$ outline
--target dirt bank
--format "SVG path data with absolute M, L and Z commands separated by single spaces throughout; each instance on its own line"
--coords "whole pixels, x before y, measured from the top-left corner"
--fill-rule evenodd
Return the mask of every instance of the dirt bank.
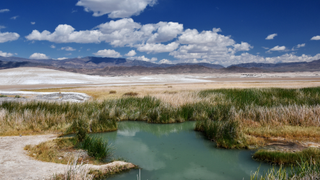
M 64 173 L 67 168 L 67 165 L 52 163 L 38 161 L 26 155 L 26 151 L 23 149 L 27 145 L 34 145 L 38 144 L 42 142 L 51 140 L 57 137 L 56 135 L 49 134 L 51 135 L 26 136 L 22 136 L 0 137 L 0 179 L 9 180 L 31 180 L 46 179 L 55 174 L 59 174 Z M 122 166 L 127 165 L 131 168 L 135 166 L 130 163 L 122 162 L 118 161 L 109 164 L 100 166 L 91 165 L 88 167 L 95 169 L 103 169 L 116 166 Z

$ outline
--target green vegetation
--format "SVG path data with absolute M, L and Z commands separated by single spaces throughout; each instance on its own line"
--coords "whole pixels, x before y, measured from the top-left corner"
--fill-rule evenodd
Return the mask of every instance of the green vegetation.
M 0 135 L 38 134 L 47 133 L 76 134 L 76 138 L 59 139 L 32 147 L 26 147 L 32 157 L 33 156 L 44 161 L 67 163 L 65 158 L 59 159 L 66 150 L 81 148 L 87 150 L 89 155 L 100 161 L 111 154 L 109 144 L 100 139 L 88 137 L 86 133 L 113 131 L 118 129 L 117 121 L 145 121 L 149 123 L 172 123 L 197 120 L 195 129 L 204 133 L 207 138 L 215 141 L 218 147 L 227 148 L 246 148 L 250 146 L 262 146 L 268 143 L 268 139 L 277 137 L 286 138 L 286 140 L 302 140 L 320 142 L 320 87 L 314 88 L 290 89 L 269 88 L 265 89 L 228 89 L 206 90 L 198 92 L 193 92 L 192 96 L 185 97 L 186 99 L 192 97 L 195 101 L 186 101 L 180 104 L 175 102 L 189 94 L 179 92 L 162 94 L 172 99 L 164 101 L 151 96 L 137 97 L 138 93 L 130 92 L 125 94 L 123 98 L 100 101 L 91 101 L 83 103 L 21 102 L 3 102 L 0 106 Z M 295 166 L 290 172 L 282 168 L 278 170 L 272 169 L 260 178 L 256 172 L 250 179 L 297 179 L 315 177 L 319 178 L 320 170 L 320 149 L 307 149 L 300 152 L 276 152 L 260 150 L 253 155 L 255 159 L 272 163 Z M 100 176 L 101 172 L 95 172 L 96 176 Z M 109 91 L 110 94 L 117 93 Z
M 297 166 L 291 168 L 291 170 L 287 170 L 281 166 L 277 171 L 274 167 L 267 172 L 260 176 L 259 175 L 259 169 L 255 172 L 251 174 L 250 179 L 251 180 L 306 180 L 319 179 L 320 177 L 320 164 L 318 163 L 313 163 L 312 159 L 309 160 L 311 161 L 302 161 L 302 160 L 297 162 Z
M 82 149 L 87 150 L 89 156 L 93 157 L 97 160 L 101 160 L 100 161 L 111 155 L 111 149 L 109 144 L 108 143 L 108 142 L 103 141 L 102 138 L 98 138 L 92 137 L 87 136 L 83 141 L 84 142 L 80 142 L 79 147 Z
M 314 164 L 315 163 L 320 164 L 320 149 L 316 148 L 309 148 L 304 150 L 296 152 L 281 152 L 277 151 L 259 150 L 253 154 L 253 158 L 257 160 L 269 162 L 282 165 L 297 165 L 297 163 L 301 161 L 305 162 L 309 161 L 310 158 L 312 158 Z
M 27 102 L 23 103 L 13 102 L 3 102 L 0 106 L 0 135 L 38 134 L 45 133 L 77 133 L 78 141 L 82 143 L 84 147 L 88 147 L 87 143 L 91 143 L 96 148 L 90 153 L 98 159 L 104 156 L 101 149 L 106 145 L 98 139 L 93 139 L 86 137 L 85 133 L 113 131 L 117 129 L 117 121 L 145 121 L 149 123 L 172 123 L 196 120 L 196 130 L 203 132 L 207 138 L 216 142 L 218 147 L 229 148 L 246 148 L 250 146 L 264 146 L 271 138 L 280 137 L 290 141 L 297 140 L 320 142 L 320 95 L 320 87 L 314 88 L 290 89 L 269 88 L 265 89 L 228 89 L 206 90 L 198 92 L 184 93 L 178 92 L 174 94 L 166 93 L 161 95 L 172 99 L 162 100 L 151 96 L 139 97 L 132 97 L 138 94 L 130 92 L 124 97 L 117 99 L 109 99 L 102 101 L 91 101 L 83 103 L 73 103 Z M 298 153 L 274 153 L 259 151 L 255 155 L 257 159 L 282 164 L 291 164 L 297 161 L 302 155 L 304 162 L 311 157 L 316 158 L 309 149 Z M 193 100 L 187 100 L 182 103 L 176 103 L 183 98 L 187 99 L 193 98 Z
M 8 97 L 5 95 L 0 94 L 0 98 L 3 97 Z
M 205 120 L 203 121 L 198 121 L 198 122 L 195 129 L 199 131 L 203 131 L 208 138 L 214 140 L 217 144 L 219 147 L 228 148 L 243 148 L 245 144 L 241 141 L 245 141 L 238 122 L 229 120 L 230 121 L 221 121 Z
M 28 151 L 28 155 L 36 159 L 47 162 L 52 162 L 66 164 L 71 160 L 69 159 L 75 158 L 73 153 L 72 153 L 75 149 L 75 145 L 77 144 L 77 140 L 74 138 L 60 138 L 50 141 L 44 142 L 34 146 L 28 145 L 24 148 L 24 149 Z

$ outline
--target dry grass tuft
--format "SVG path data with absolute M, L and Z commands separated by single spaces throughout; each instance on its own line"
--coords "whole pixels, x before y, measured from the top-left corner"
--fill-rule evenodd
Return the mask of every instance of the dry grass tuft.
M 138 96 L 138 93 L 134 92 L 128 92 L 124 93 L 124 96 Z
M 68 166 L 64 173 L 59 175 L 54 175 L 49 179 L 52 180 L 92 180 L 94 179 L 94 175 L 90 174 L 90 170 L 88 164 L 83 164 L 83 162 L 82 160 L 80 164 L 78 164 L 79 159 L 77 158 L 75 158 L 72 164 L 72 160 L 68 162 Z
M 110 91 L 109 90 L 109 94 L 116 94 L 116 91 L 112 91 L 114 90 Z

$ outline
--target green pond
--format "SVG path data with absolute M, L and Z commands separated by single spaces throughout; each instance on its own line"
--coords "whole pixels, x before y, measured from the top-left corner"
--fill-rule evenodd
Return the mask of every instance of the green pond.
M 256 171 L 260 165 L 260 172 L 265 171 L 272 166 L 265 163 L 256 162 L 251 157 L 254 151 L 244 150 L 229 150 L 217 148 L 214 142 L 208 140 L 199 132 L 194 131 L 195 122 L 188 122 L 177 124 L 150 124 L 142 122 L 119 122 L 119 131 L 97 134 L 92 135 L 98 136 L 112 143 L 114 157 L 120 157 L 141 167 L 142 180 L 211 180 L 215 179 L 220 180 L 230 180 L 235 179 L 239 180 L 246 179 L 250 179 L 250 173 Z M 136 169 L 116 175 L 107 179 L 116 180 L 133 180 L 137 179 L 138 170 Z

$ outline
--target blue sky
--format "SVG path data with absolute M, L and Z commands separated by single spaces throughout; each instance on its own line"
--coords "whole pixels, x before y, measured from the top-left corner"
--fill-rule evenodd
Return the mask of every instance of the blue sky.
M 320 59 L 320 1 L 316 0 L 303 1 L 299 0 L 227 0 L 221 1 L 211 0 L 73 0 L 1 0 L 0 5 L 0 56 L 13 56 L 40 59 L 59 59 L 92 56 L 128 58 L 160 63 L 203 62 L 225 65 L 253 62 L 268 63 L 307 61 Z

